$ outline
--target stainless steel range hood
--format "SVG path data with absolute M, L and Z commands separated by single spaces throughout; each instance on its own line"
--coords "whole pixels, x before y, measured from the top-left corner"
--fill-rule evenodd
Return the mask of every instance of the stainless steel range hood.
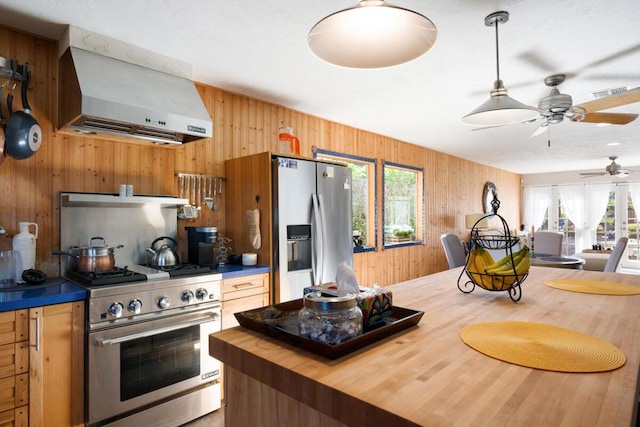
M 70 46 L 59 59 L 59 79 L 58 126 L 60 130 L 72 130 L 78 133 L 111 135 L 163 144 L 175 145 L 212 136 L 212 123 L 208 113 L 193 82 L 187 79 Z

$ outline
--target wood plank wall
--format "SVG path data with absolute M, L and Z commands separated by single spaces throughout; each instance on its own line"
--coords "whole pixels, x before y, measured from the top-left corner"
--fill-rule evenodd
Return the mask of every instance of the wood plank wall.
M 59 226 L 60 216 L 58 196 L 60 191 L 117 192 L 120 183 L 132 184 L 136 194 L 178 194 L 177 172 L 184 172 L 224 176 L 224 160 L 265 151 L 279 152 L 277 133 L 280 126 L 291 126 L 301 141 L 301 156 L 311 157 L 313 147 L 422 167 L 425 171 L 426 229 L 424 246 L 406 247 L 355 255 L 354 268 L 361 283 L 387 285 L 446 269 L 447 265 L 439 238 L 442 233 L 453 232 L 463 238 L 469 235 L 464 228 L 464 213 L 482 212 L 482 189 L 487 180 L 497 185 L 502 203 L 500 212 L 513 228 L 520 222 L 520 175 L 475 163 L 383 136 L 360 130 L 276 105 L 228 92 L 219 88 L 198 84 L 198 89 L 214 122 L 213 138 L 195 142 L 176 148 L 163 148 L 150 145 L 133 144 L 65 134 L 56 131 L 57 67 L 57 46 L 55 42 L 0 27 L 0 56 L 31 64 L 32 76 L 29 98 L 35 116 L 43 130 L 44 142 L 39 152 L 30 159 L 18 161 L 8 157 L 0 167 L 0 224 L 12 234 L 17 232 L 19 221 L 37 222 L 39 226 L 36 267 L 53 276 L 58 270 L 58 258 L 48 253 L 59 248 Z M 179 221 L 179 236 L 182 255 L 186 244 L 183 226 L 214 225 L 223 235 L 226 221 L 244 221 L 244 218 L 225 218 L 225 199 L 234 195 L 224 192 L 220 200 L 221 209 L 217 211 L 206 210 L 198 220 Z

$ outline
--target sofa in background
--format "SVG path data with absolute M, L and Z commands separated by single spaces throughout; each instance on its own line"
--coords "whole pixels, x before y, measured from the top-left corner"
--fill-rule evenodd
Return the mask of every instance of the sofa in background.
M 576 253 L 574 256 L 585 260 L 585 264 L 583 266 L 583 270 L 599 271 L 603 271 L 611 253 L 611 251 L 604 251 L 600 252 L 584 252 Z

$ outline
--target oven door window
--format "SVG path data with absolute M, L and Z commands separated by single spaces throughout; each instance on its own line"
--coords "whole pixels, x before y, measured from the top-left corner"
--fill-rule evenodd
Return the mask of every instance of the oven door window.
M 190 327 L 137 339 L 120 344 L 120 396 L 121 402 L 200 375 L 200 325 Z

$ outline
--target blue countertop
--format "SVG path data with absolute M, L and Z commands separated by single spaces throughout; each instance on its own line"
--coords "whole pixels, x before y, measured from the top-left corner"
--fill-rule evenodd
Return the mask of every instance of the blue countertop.
M 64 280 L 59 278 L 54 278 L 41 285 L 18 285 L 11 288 L 0 288 L 0 312 L 36 307 L 82 300 L 86 299 L 86 291 L 82 288 Z
M 39 285 L 20 285 L 9 288 L 0 288 L 0 312 L 36 307 L 81 300 L 86 299 L 86 291 L 82 288 L 62 278 L 49 278 L 45 284 Z M 257 274 L 269 273 L 271 269 L 267 266 L 260 266 L 225 265 L 221 267 L 212 268 L 213 273 L 221 273 L 223 278 L 226 279 Z
M 232 278 L 256 274 L 270 273 L 270 267 L 258 265 L 254 266 L 233 265 L 229 264 L 225 264 L 223 267 L 219 267 L 213 268 L 213 272 L 222 274 L 223 279 L 227 279 Z

